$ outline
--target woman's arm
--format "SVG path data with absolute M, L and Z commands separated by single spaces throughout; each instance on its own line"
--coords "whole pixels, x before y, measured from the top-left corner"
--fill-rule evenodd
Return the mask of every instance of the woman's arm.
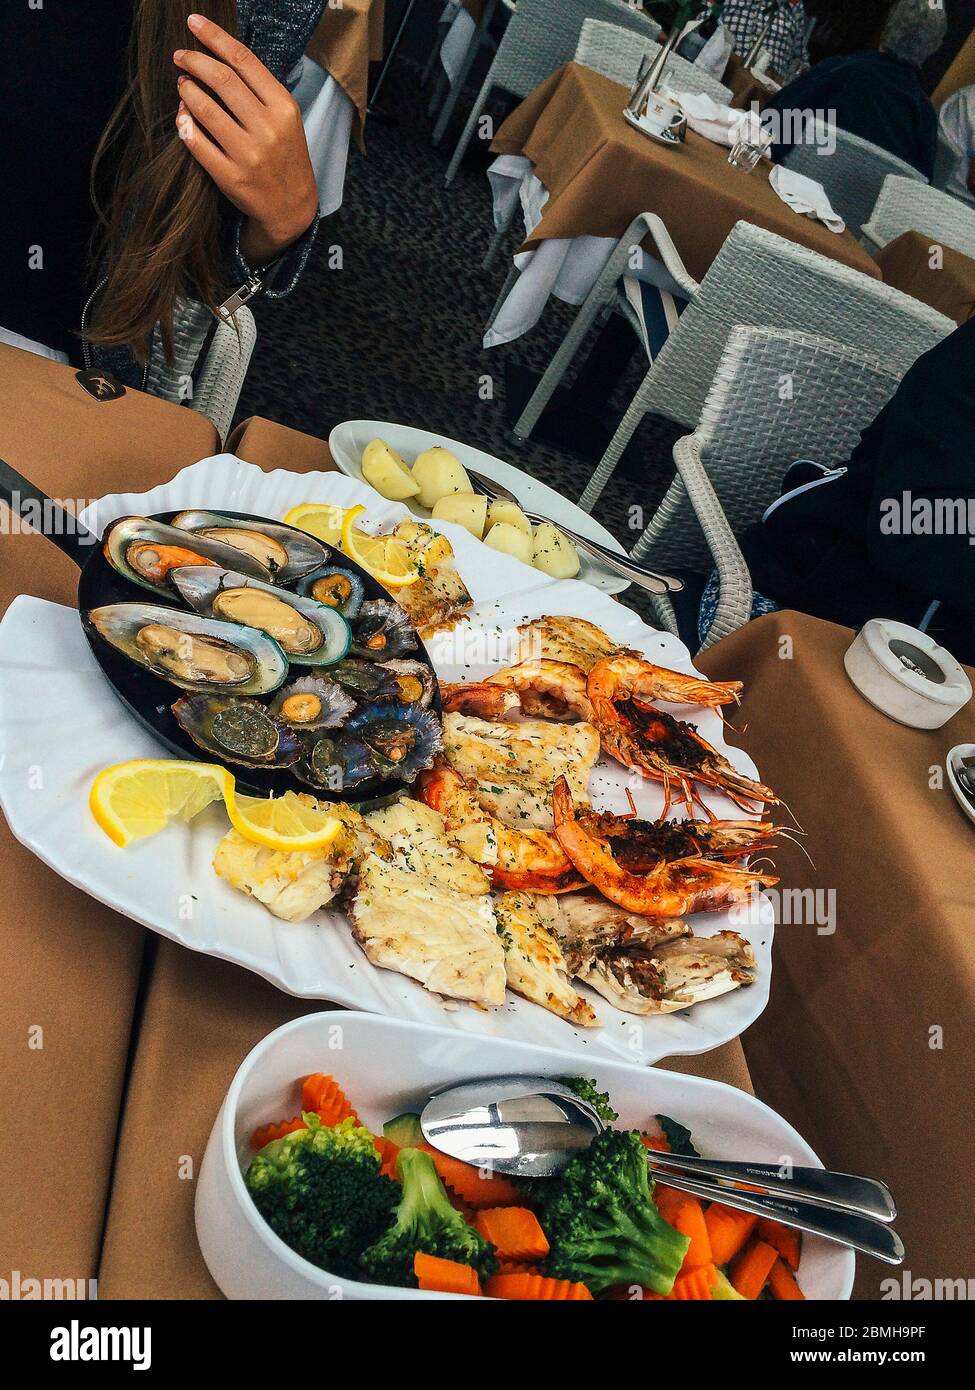
M 193 50 L 177 50 L 173 60 L 181 72 L 178 81 L 181 100 L 176 120 L 177 130 L 190 153 L 207 172 L 230 203 L 244 215 L 239 249 L 249 265 L 257 269 L 271 262 L 306 232 L 318 213 L 317 190 L 298 105 L 288 91 L 247 47 L 204 17 L 192 15 L 187 26 L 214 56 Z

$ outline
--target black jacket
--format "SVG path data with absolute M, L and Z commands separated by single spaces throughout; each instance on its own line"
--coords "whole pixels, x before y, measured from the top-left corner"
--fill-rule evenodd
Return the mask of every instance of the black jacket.
M 865 431 L 842 476 L 783 501 L 741 541 L 756 589 L 786 606 L 857 628 L 871 617 L 894 618 L 916 626 L 935 600 L 940 606 L 929 627 L 932 634 L 962 660 L 975 661 L 975 317 L 915 362 L 886 407 Z
M 835 124 L 842 130 L 863 138 L 897 156 L 920 171 L 929 181 L 933 175 L 937 146 L 937 114 L 923 88 L 919 70 L 888 53 L 873 52 L 828 58 L 783 88 L 764 107 L 765 112 L 782 112 L 794 109 L 835 112 Z M 792 144 L 780 143 L 772 146 L 772 158 L 779 162 L 787 155 Z

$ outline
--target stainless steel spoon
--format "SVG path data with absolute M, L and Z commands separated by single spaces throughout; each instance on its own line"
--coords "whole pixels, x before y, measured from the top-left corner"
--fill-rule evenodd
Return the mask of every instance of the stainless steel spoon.
M 431 1145 L 458 1159 L 505 1174 L 536 1179 L 556 1175 L 606 1127 L 593 1108 L 560 1082 L 540 1076 L 518 1075 L 463 1083 L 433 1095 L 420 1116 L 422 1133 Z M 648 1165 L 665 1184 L 747 1211 L 758 1213 L 896 1265 L 904 1259 L 904 1245 L 889 1223 L 897 1213 L 889 1189 L 875 1180 L 805 1168 L 785 1170 L 769 1164 L 687 1158 L 648 1151 Z M 723 1185 L 725 1181 L 744 1182 L 764 1190 L 757 1192 Z
M 578 547 L 597 559 L 604 566 L 619 573 L 647 591 L 660 594 L 681 591 L 685 584 L 678 578 L 658 573 L 624 553 L 619 553 L 592 539 L 570 529 L 561 522 L 553 523 Z M 467 467 L 466 471 L 475 488 L 491 501 L 502 500 L 513 502 L 520 506 L 531 523 L 551 522 L 551 518 L 526 509 L 514 493 L 503 486 Z

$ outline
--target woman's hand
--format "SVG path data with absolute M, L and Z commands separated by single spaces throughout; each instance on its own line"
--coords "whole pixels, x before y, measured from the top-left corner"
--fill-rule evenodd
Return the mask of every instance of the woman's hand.
M 173 60 L 183 72 L 178 81 L 181 100 L 176 120 L 177 130 L 194 159 L 207 171 L 223 194 L 246 216 L 240 250 L 252 268 L 263 266 L 304 233 L 318 212 L 317 190 L 298 105 L 286 89 L 247 47 L 203 16 L 191 15 L 187 22 L 191 31 L 214 56 L 193 50 L 177 50 Z

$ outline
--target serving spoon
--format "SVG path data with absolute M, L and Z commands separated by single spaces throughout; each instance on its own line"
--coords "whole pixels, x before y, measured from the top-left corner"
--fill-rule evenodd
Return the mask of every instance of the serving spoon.
M 515 1075 L 464 1083 L 436 1092 L 421 1112 L 420 1123 L 426 1142 L 454 1158 L 495 1172 L 525 1178 L 554 1177 L 607 1127 L 592 1106 L 555 1079 L 529 1075 Z M 890 1264 L 900 1264 L 905 1254 L 902 1241 L 889 1224 L 897 1213 L 887 1186 L 872 1179 L 811 1168 L 789 1168 L 775 1164 L 704 1159 L 647 1150 L 649 1169 L 669 1186 L 738 1209 L 757 1214 L 854 1249 Z M 726 1183 L 747 1183 L 749 1191 Z

